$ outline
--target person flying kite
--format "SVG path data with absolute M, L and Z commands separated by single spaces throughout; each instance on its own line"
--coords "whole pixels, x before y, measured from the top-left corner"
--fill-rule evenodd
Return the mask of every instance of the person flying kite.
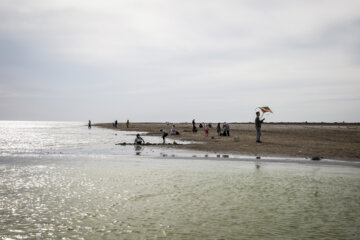
M 260 139 L 261 135 L 261 124 L 264 122 L 265 118 L 261 119 L 265 113 L 272 113 L 272 110 L 267 106 L 263 107 L 258 107 L 255 109 L 260 109 L 262 113 L 261 117 L 260 118 L 260 113 L 258 110 L 256 113 L 255 125 L 256 131 L 256 142 L 258 143 L 262 143 Z

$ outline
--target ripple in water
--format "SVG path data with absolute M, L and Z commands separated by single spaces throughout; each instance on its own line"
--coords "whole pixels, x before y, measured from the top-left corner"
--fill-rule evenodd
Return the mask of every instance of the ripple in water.
M 360 177 L 358 168 L 349 168 L 272 163 L 262 163 L 261 168 L 257 170 L 255 163 L 222 161 L 195 161 L 177 159 L 167 160 L 121 157 L 111 157 L 100 161 L 85 159 L 48 159 L 30 158 L 25 160 L 0 161 L 0 238 L 19 239 L 33 238 L 98 239 L 260 239 L 358 239 L 360 232 Z

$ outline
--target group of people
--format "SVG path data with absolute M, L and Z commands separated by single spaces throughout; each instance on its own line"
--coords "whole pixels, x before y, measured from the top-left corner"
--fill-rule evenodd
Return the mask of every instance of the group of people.
M 260 136 L 261 138 L 261 125 L 265 119 L 266 118 L 260 119 L 260 112 L 256 112 L 255 124 L 256 134 L 256 141 L 257 143 L 261 143 Z M 218 136 L 230 136 L 230 127 L 228 123 L 224 122 L 222 128 L 220 123 L 217 124 L 217 128 L 216 128 Z M 199 127 L 200 128 L 204 128 L 205 135 L 208 136 L 209 130 L 209 126 L 211 129 L 211 124 L 204 124 L 204 127 L 200 122 Z M 196 123 L 194 118 L 192 122 L 193 128 L 193 133 L 197 133 Z
M 255 124 L 256 134 L 256 141 L 257 143 L 261 143 L 260 136 L 261 138 L 261 124 L 264 122 L 265 118 L 264 119 L 260 119 L 260 112 L 256 112 Z M 218 136 L 230 136 L 230 127 L 228 123 L 224 122 L 222 128 L 220 123 L 217 124 L 217 128 L 216 128 Z M 208 136 L 209 132 L 209 128 L 212 128 L 211 124 L 199 124 L 199 128 L 204 128 L 205 135 Z M 145 142 L 138 133 L 135 139 L 135 144 L 144 144 Z M 180 135 L 179 131 L 176 130 L 175 125 L 172 125 L 172 127 L 170 130 L 170 135 Z M 161 129 L 160 130 L 160 131 L 162 135 L 163 142 L 165 145 L 165 138 L 169 135 L 165 130 Z M 195 121 L 195 119 L 193 119 L 192 124 L 192 131 L 193 133 L 197 133 L 197 129 Z M 114 125 L 112 126 L 117 128 L 118 121 L 117 123 L 117 119 L 113 124 Z M 91 122 L 89 119 L 88 124 L 88 128 L 91 129 Z M 128 119 L 126 123 L 127 128 L 129 128 L 130 123 Z
M 230 136 L 230 127 L 228 123 L 224 122 L 223 125 L 223 131 L 222 131 L 220 122 L 217 124 L 217 128 L 216 128 L 218 136 Z M 199 128 L 204 128 L 204 132 L 207 137 L 209 133 L 209 128 L 213 128 L 212 127 L 211 123 L 205 124 L 207 123 L 202 124 L 201 122 L 199 125 Z M 192 131 L 193 133 L 197 133 L 197 129 L 195 121 L 195 119 L 193 119 L 192 124 Z

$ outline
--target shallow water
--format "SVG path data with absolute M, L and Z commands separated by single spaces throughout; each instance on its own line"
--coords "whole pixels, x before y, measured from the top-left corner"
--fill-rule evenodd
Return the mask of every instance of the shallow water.
M 0 239 L 184 239 L 360 239 L 360 169 L 353 167 L 271 162 L 265 160 L 251 161 L 207 160 L 163 158 L 129 155 L 130 151 L 113 147 L 113 143 L 119 139 L 109 131 L 99 130 L 95 136 L 82 145 L 76 143 L 77 131 L 82 132 L 77 124 L 72 131 L 72 135 L 48 147 L 48 139 L 53 139 L 52 133 L 40 134 L 35 129 L 33 133 L 24 133 L 24 136 L 38 134 L 34 149 L 26 141 L 9 144 L 4 139 L 14 139 L 15 136 L 1 135 L 0 170 Z M 103 136 L 115 136 L 112 140 L 103 140 Z M 10 149 L 5 149 L 3 143 L 7 143 Z M 68 135 L 62 130 L 59 134 Z

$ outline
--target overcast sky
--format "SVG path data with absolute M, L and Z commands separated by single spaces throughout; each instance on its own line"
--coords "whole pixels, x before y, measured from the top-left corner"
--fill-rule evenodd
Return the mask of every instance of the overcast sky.
M 283 0 L 213 1 L 167 0 L 162 1 L 144 0 L 0 0 L 0 120 L 66 120 L 102 122 L 118 121 L 191 121 L 194 117 L 199 121 L 253 121 L 256 106 L 269 106 L 274 112 L 267 120 L 272 121 L 360 121 L 360 0 L 323 0 L 299 1 Z

